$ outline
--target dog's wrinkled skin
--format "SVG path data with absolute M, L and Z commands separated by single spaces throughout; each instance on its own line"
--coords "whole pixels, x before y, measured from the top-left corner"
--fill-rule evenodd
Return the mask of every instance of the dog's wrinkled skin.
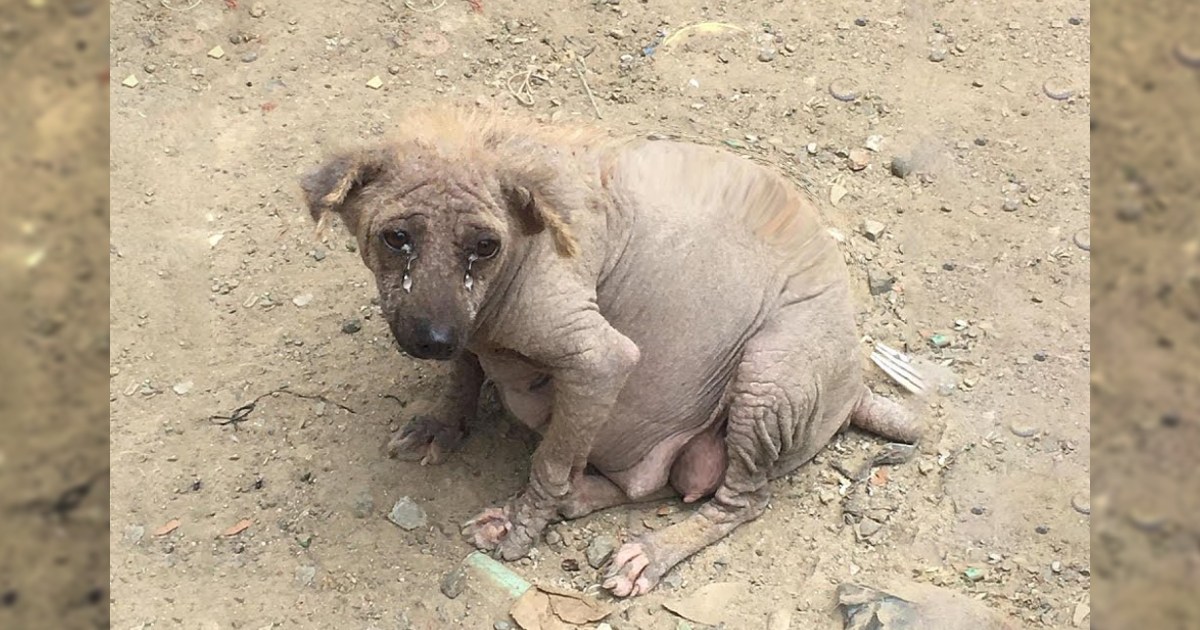
M 907 410 L 865 388 L 845 263 L 808 200 L 775 174 L 726 152 L 685 143 L 611 139 L 595 130 L 543 126 L 469 110 L 445 107 L 409 115 L 399 138 L 380 147 L 336 156 L 305 177 L 302 186 L 316 221 L 336 213 L 357 238 L 363 260 L 376 276 L 383 311 L 400 347 L 413 357 L 453 361 L 455 370 L 440 406 L 416 418 L 392 444 L 393 452 L 432 462 L 457 445 L 485 376 L 495 383 L 509 412 L 542 434 L 527 487 L 502 507 L 486 510 L 466 527 L 475 545 L 511 560 L 524 556 L 549 523 L 617 505 L 680 493 L 689 502 L 711 497 L 691 518 L 627 544 L 615 553 L 604 586 L 620 597 L 645 593 L 676 564 L 762 513 L 769 499 L 767 480 L 790 472 L 813 456 L 851 422 L 895 440 L 914 442 L 920 433 Z

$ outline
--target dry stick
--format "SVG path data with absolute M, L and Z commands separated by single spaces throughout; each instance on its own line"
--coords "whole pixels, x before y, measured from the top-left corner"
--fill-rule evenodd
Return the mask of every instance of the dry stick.
M 585 76 L 586 68 L 586 64 L 582 58 L 578 58 L 577 68 L 576 66 L 577 73 L 584 87 L 595 114 L 598 119 L 603 119 L 593 93 Z

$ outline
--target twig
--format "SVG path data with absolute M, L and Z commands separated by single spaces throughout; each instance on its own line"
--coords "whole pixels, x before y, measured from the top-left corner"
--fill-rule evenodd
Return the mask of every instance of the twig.
M 522 104 L 526 106 L 532 106 L 534 102 L 530 80 L 533 73 L 533 68 L 527 68 L 523 75 L 522 82 L 520 86 L 514 89 L 513 84 L 513 79 L 518 76 L 517 72 L 509 76 L 506 80 L 506 86 L 511 94 Z
M 593 93 L 585 76 L 587 68 L 585 63 L 582 57 L 577 57 L 576 71 L 582 83 L 597 119 L 604 119 L 599 109 Z
M 210 415 L 208 420 L 217 422 L 213 423 L 220 426 L 232 425 L 236 431 L 239 423 L 247 420 L 250 413 L 254 411 L 258 402 L 264 398 L 278 394 L 285 394 L 304 399 L 317 400 L 336 406 L 341 409 L 353 414 L 358 413 L 353 409 L 335 401 L 330 400 L 322 395 L 297 393 L 288 390 L 286 386 L 260 395 L 248 403 L 241 405 L 228 415 Z
M 437 4 L 425 9 L 419 9 L 414 6 L 411 0 L 406 0 L 404 4 L 405 7 L 415 12 L 422 13 L 432 13 L 438 11 L 446 4 L 446 0 L 441 0 Z
M 15 510 L 24 510 L 41 512 L 46 515 L 57 515 L 62 518 L 66 518 L 71 512 L 75 510 L 90 493 L 94 485 L 103 477 L 109 474 L 109 468 L 105 469 L 94 474 L 86 480 L 70 487 L 61 492 L 53 499 L 35 499 L 13 508 Z

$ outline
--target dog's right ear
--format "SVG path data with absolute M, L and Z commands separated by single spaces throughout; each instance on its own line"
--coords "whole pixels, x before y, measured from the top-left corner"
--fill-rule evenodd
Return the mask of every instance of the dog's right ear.
M 363 188 L 380 177 L 386 167 L 388 156 L 384 150 L 368 150 L 336 155 L 320 166 L 304 174 L 300 182 L 310 214 L 318 224 L 323 225 L 331 211 L 341 217 L 349 230 L 357 235 L 359 218 L 355 212 L 345 212 L 350 204 Z

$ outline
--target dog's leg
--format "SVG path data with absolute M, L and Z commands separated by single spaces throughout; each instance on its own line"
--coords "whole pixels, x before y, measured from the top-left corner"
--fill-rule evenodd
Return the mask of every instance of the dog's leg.
M 555 385 L 555 395 L 549 424 L 533 457 L 530 481 L 525 489 L 500 509 L 487 510 L 467 525 L 467 533 L 480 549 L 497 549 L 504 559 L 513 560 L 524 556 L 548 524 L 556 519 L 571 490 L 571 481 L 584 470 L 595 437 L 609 417 L 620 392 L 640 355 L 636 344 L 610 326 L 596 310 L 585 306 L 552 321 L 558 326 L 547 326 L 533 338 L 517 339 L 521 353 L 550 368 Z
M 465 352 L 452 363 L 450 375 L 441 396 L 431 402 L 416 402 L 409 408 L 409 423 L 392 436 L 386 448 L 391 457 L 409 461 L 419 461 L 424 465 L 441 463 L 447 453 L 457 450 L 466 434 L 466 423 L 476 412 L 484 374 L 475 355 Z

